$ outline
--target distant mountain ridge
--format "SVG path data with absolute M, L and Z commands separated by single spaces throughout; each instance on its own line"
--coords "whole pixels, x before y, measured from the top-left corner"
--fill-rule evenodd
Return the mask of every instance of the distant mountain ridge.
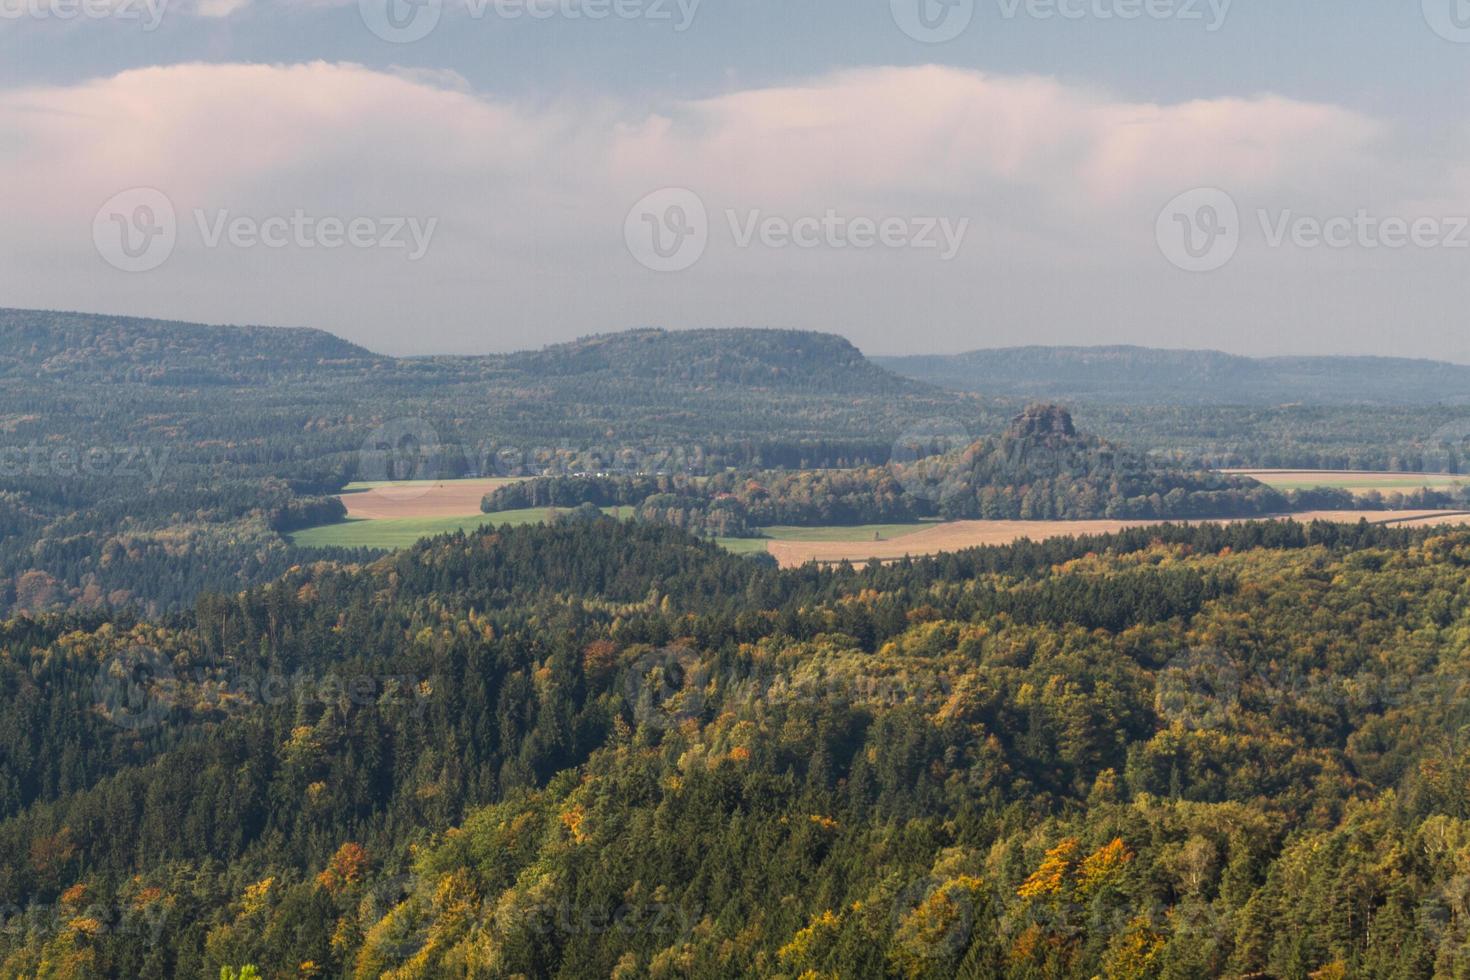
M 491 379 L 501 383 L 572 382 L 582 388 L 648 382 L 697 388 L 720 385 L 798 393 L 939 394 L 930 386 L 877 367 L 843 336 L 803 331 L 737 328 L 676 331 L 648 328 L 590 336 L 536 350 L 471 356 L 395 357 L 381 355 L 318 329 L 245 326 L 209 326 L 183 322 L 79 313 L 0 309 L 0 376 L 19 375 L 45 380 L 142 382 L 165 385 L 204 386 L 390 371 L 425 385 L 469 383 Z
M 792 330 L 724 328 L 686 330 L 640 329 L 592 336 L 542 349 L 502 356 L 506 367 L 536 376 L 608 375 L 692 384 L 720 382 L 755 388 L 876 392 L 916 392 L 928 387 L 878 367 L 840 335 Z
M 127 380 L 183 384 L 233 384 L 284 373 L 295 375 L 314 368 L 364 369 L 389 360 L 320 329 L 247 326 L 205 326 L 183 322 L 66 312 L 0 309 L 0 376 L 22 372 L 33 377 L 78 381 Z
M 292 448 L 292 458 L 353 452 L 375 427 L 394 421 L 431 424 L 440 438 L 461 445 L 687 445 L 739 445 L 739 452 L 759 454 L 776 445 L 791 461 L 877 459 L 914 420 L 939 416 L 962 419 L 981 430 L 1000 413 L 988 415 L 982 399 L 903 377 L 876 366 L 845 338 L 832 334 L 774 329 L 634 330 L 590 336 L 529 351 L 468 356 L 391 357 L 373 352 L 318 329 L 218 326 L 80 313 L 0 310 L 0 377 L 10 398 L 0 398 L 0 425 L 8 413 L 34 420 L 63 411 L 81 393 L 103 405 L 126 406 L 159 432 L 183 424 L 198 436 L 207 430 L 220 447 L 234 444 L 242 415 L 269 416 L 275 437 L 311 432 L 310 443 L 330 442 L 330 449 Z
M 961 354 L 871 358 L 875 363 L 904 376 L 960 391 L 974 391 L 997 397 L 1074 400 L 1119 404 L 1411 404 L 1462 403 L 1470 401 L 1470 366 L 1428 360 L 1382 357 L 1315 356 L 1252 358 L 1211 350 L 1172 350 L 1127 346 L 1079 347 L 1028 347 L 977 350 Z

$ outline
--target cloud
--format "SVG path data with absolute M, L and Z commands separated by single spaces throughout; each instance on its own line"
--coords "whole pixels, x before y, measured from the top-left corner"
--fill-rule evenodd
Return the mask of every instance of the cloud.
M 528 181 L 580 196 L 677 180 L 745 204 L 818 205 L 826 197 L 955 199 L 1020 188 L 1044 192 L 1063 208 L 1100 209 L 1158 197 L 1162 188 L 1217 183 L 1250 192 L 1329 182 L 1384 140 L 1383 124 L 1345 109 L 1269 96 L 1164 105 L 1126 102 L 1048 78 L 999 76 L 940 67 L 866 69 L 840 72 L 801 85 L 736 92 L 704 100 L 669 102 L 661 113 L 615 103 L 518 105 L 471 93 L 460 78 L 427 73 L 375 71 L 356 65 L 318 62 L 292 65 L 188 64 L 131 71 L 79 85 L 0 92 L 0 121 L 11 136 L 1 151 L 14 203 L 45 207 L 58 168 L 69 191 L 145 182 L 173 187 L 186 196 L 231 196 L 285 181 L 306 198 L 321 185 L 429 177 L 475 179 L 455 193 L 484 198 L 519 193 Z
M 1162 103 L 1124 100 L 1098 89 L 1045 77 L 1000 75 L 945 67 L 879 67 L 840 71 L 794 84 L 649 105 L 626 101 L 507 100 L 472 91 L 459 76 L 314 62 L 284 65 L 192 63 L 136 70 L 71 86 L 33 86 L 0 92 L 0 264 L 0 285 L 43 298 L 78 289 L 99 308 L 178 301 L 177 316 L 247 307 L 216 318 L 316 322 L 329 297 L 342 297 L 367 322 L 398 315 L 405 289 L 433 308 L 451 311 L 492 298 L 529 323 L 541 316 L 574 334 L 635 309 L 626 322 L 671 321 L 705 308 L 704 322 L 734 322 L 721 313 L 733 303 L 747 322 L 810 322 L 818 310 L 785 314 L 815 277 L 834 284 L 820 300 L 834 316 L 863 316 L 873 289 L 947 289 L 934 315 L 955 316 L 977 276 L 1002 262 L 1031 264 L 1038 278 L 1081 255 L 1108 262 L 1097 241 L 1122 242 L 1134 259 L 1152 254 L 1158 208 L 1181 190 L 1206 184 L 1229 188 L 1247 206 L 1358 207 L 1365 185 L 1387 201 L 1457 198 L 1458 186 L 1427 187 L 1386 123 L 1340 107 L 1269 95 Z M 922 256 L 873 262 L 871 256 L 733 253 L 727 240 L 711 244 L 711 258 L 671 287 L 632 264 L 622 245 L 623 220 L 632 203 L 664 185 L 695 189 L 719 223 L 725 210 L 796 214 L 927 215 L 971 218 L 976 238 L 943 281 Z M 420 266 L 407 269 L 398 258 L 355 254 L 204 253 L 187 217 L 198 209 L 244 214 L 416 215 L 441 219 L 432 251 Z M 98 269 L 90 235 L 98 206 L 132 186 L 163 190 L 180 212 L 179 260 L 137 279 Z M 750 282 L 782 282 L 763 307 Z

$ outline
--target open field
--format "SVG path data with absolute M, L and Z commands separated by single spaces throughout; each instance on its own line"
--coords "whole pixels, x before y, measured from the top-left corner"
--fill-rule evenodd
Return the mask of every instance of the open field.
M 1133 527 L 1156 525 L 1158 521 L 1095 520 L 1034 522 L 1014 521 L 963 521 L 929 526 L 893 540 L 773 540 L 766 542 L 767 549 L 782 567 L 798 567 L 808 562 L 831 563 L 847 560 L 856 563 L 871 559 L 890 560 L 955 551 L 978 546 L 1009 544 L 1022 539 L 1043 540 L 1054 537 L 1115 533 Z M 1304 523 L 1316 520 L 1352 523 L 1359 521 L 1406 526 L 1422 526 L 1470 524 L 1470 513 L 1434 511 L 1319 511 L 1283 516 Z
M 505 478 L 483 478 L 479 479 L 390 483 L 362 483 L 349 485 L 341 496 L 351 520 L 379 520 L 462 517 L 480 514 L 481 500 L 487 493 L 518 480 Z
M 459 531 L 473 531 L 483 526 L 515 526 L 545 522 L 558 510 L 564 513 L 565 509 L 535 508 L 486 514 L 480 513 L 443 517 L 411 517 L 372 519 L 356 518 L 340 523 L 305 529 L 288 536 L 291 542 L 299 547 L 328 547 L 394 549 L 411 546 L 423 538 Z M 629 508 L 606 508 L 603 512 L 621 517 Z
M 817 542 L 885 541 L 909 536 L 927 529 L 939 527 L 941 523 L 937 519 L 918 523 L 812 527 L 776 526 L 761 528 L 762 533 L 768 538 L 780 541 Z
M 1026 537 L 1035 540 L 1061 536 L 1104 534 L 1159 522 L 1096 520 L 1047 522 L 993 521 L 932 522 L 807 528 L 782 526 L 762 528 L 763 539 L 720 539 L 720 545 L 737 554 L 770 552 L 784 568 L 812 562 L 887 560 L 940 553 L 984 545 L 1008 544 Z M 426 537 L 484 526 L 520 525 L 547 521 L 556 510 L 546 507 L 484 515 L 479 509 L 482 496 L 514 479 L 488 478 L 456 481 L 350 485 L 342 496 L 350 517 L 346 522 L 306 529 L 289 536 L 294 544 L 304 547 L 405 548 Z M 1238 470 L 1279 488 L 1331 486 L 1359 492 L 1450 486 L 1461 478 L 1442 474 L 1368 473 Z M 1324 511 L 1290 515 L 1297 520 L 1359 521 L 1410 526 L 1470 523 L 1470 515 L 1437 511 Z M 607 508 L 605 512 L 621 517 L 627 509 Z
M 1345 471 L 1255 470 L 1225 470 L 1226 473 L 1248 476 L 1279 490 L 1314 489 L 1323 488 L 1344 489 L 1355 494 L 1362 494 L 1374 490 L 1382 492 L 1424 489 L 1446 489 L 1468 480 L 1463 474 Z
M 767 547 L 770 542 L 766 539 L 760 538 L 716 538 L 716 543 L 731 553 L 739 555 L 759 554 L 767 551 Z

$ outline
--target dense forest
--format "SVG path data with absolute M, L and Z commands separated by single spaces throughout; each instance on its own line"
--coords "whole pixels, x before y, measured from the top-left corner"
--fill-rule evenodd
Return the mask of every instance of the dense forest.
M 201 597 L 190 612 L 155 621 L 70 614 L 15 619 L 0 627 L 0 976 L 32 976 L 1093 977 L 1426 977 L 1470 970 L 1470 782 L 1465 753 L 1470 534 L 1282 523 L 1152 528 L 1111 537 L 1017 545 L 859 569 L 775 571 L 669 528 L 600 519 L 434 540 L 358 568 L 325 561 L 292 569 L 266 586 Z

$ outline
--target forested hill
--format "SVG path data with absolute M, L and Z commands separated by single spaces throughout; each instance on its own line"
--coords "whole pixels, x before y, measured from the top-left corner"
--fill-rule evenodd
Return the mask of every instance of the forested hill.
M 832 334 L 784 330 L 731 329 L 676 331 L 649 329 L 595 336 L 533 352 L 513 354 L 504 360 L 507 368 L 535 377 L 586 377 L 635 379 L 697 385 L 732 384 L 746 388 L 865 393 L 926 392 L 927 386 L 877 367 L 846 339 Z
M 1470 366 L 1435 361 L 1377 357 L 1283 357 L 1255 359 L 1214 351 L 1167 350 L 1122 346 L 1103 347 L 1031 347 L 979 350 L 961 354 L 874 358 L 875 363 L 906 376 L 957 390 L 982 392 L 994 396 L 1142 405 L 1174 404 L 1263 405 L 1298 404 L 1461 404 L 1470 399 Z
M 877 367 L 847 340 L 837 335 L 788 330 L 734 329 L 675 331 L 644 329 L 592 336 L 534 351 L 464 357 L 395 358 L 377 354 L 318 329 L 210 325 L 64 312 L 0 310 L 0 374 L 64 382 L 142 382 L 157 386 L 234 385 L 262 380 L 328 383 L 348 379 L 411 383 L 428 388 L 483 382 L 524 385 L 570 383 L 599 389 L 645 387 L 650 381 L 708 392 L 719 388 L 786 391 L 815 394 L 937 394 L 930 386 Z
M 0 311 L 0 376 L 21 376 L 66 383 L 110 381 L 141 382 L 165 386 L 234 385 L 267 378 L 282 380 L 323 371 L 363 373 L 383 366 L 386 359 L 321 330 L 263 327 L 209 327 L 178 322 L 74 313 L 4 309 Z
M 760 527 L 778 525 L 811 527 L 909 522 L 927 518 L 1007 520 L 1164 519 L 1247 517 L 1354 504 L 1348 493 L 1304 491 L 1282 494 L 1247 477 L 1184 469 L 1078 430 L 1069 412 L 1058 405 L 1032 405 L 1002 432 L 959 447 L 947 447 L 922 436 L 904 442 L 888 465 L 814 471 L 727 471 L 708 477 L 635 475 L 544 477 L 501 487 L 486 496 L 481 507 L 488 513 L 546 506 L 635 507 L 637 518 L 720 537 L 758 536 Z

